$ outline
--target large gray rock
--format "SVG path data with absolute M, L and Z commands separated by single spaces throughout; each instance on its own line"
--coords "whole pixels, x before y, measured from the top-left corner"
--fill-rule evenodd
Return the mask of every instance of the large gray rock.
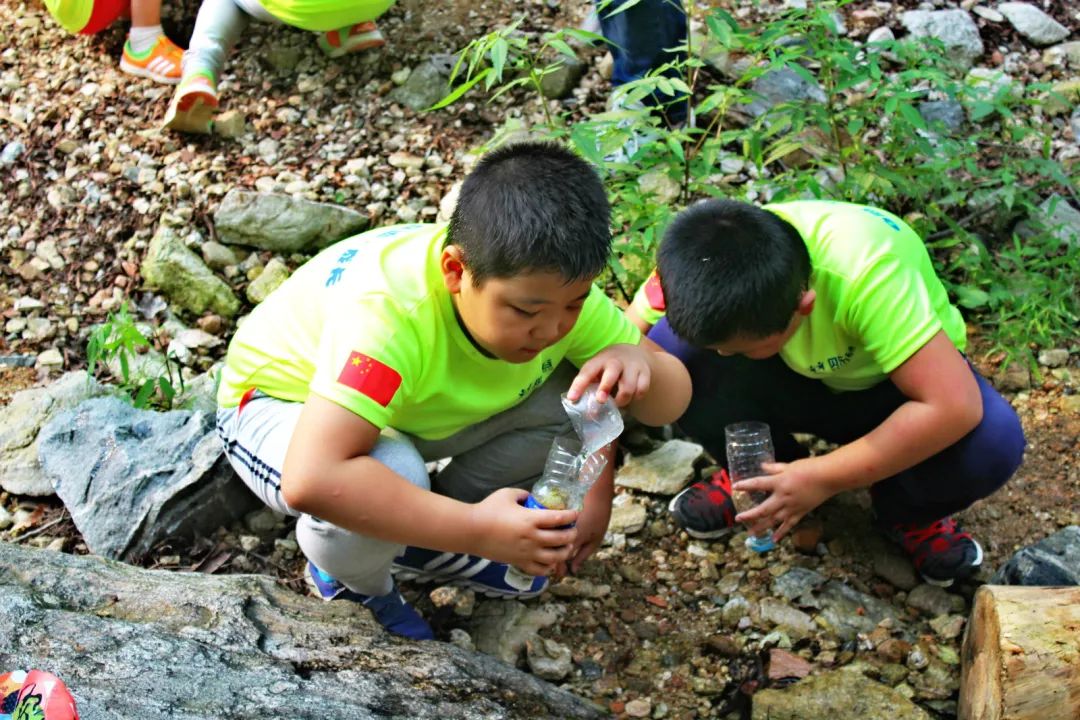
M 561 99 L 569 96 L 577 86 L 586 69 L 585 64 L 579 60 L 560 56 L 560 64 L 542 76 L 540 83 L 541 94 L 546 98 Z
M 1069 526 L 1042 540 L 1015 553 L 997 572 L 991 580 L 992 584 L 1040 586 L 1069 586 L 1080 585 L 1080 526 Z
M 198 255 L 188 248 L 172 228 L 162 225 L 150 242 L 141 272 L 147 288 L 159 290 L 168 298 L 171 304 L 198 316 L 208 310 L 230 318 L 239 311 L 240 302 L 227 284 L 212 272 Z
M 913 38 L 932 38 L 941 41 L 950 57 L 957 61 L 963 69 L 969 68 L 984 51 L 983 43 L 977 26 L 969 13 L 961 8 L 935 11 L 921 10 L 902 12 L 901 21 Z
M 931 720 L 931 716 L 898 692 L 864 676 L 856 669 L 847 668 L 809 677 L 782 689 L 769 689 L 753 694 L 752 720 L 835 720 L 839 718 L 858 718 L 862 720 Z
M 1025 239 L 1041 234 L 1049 234 L 1057 238 L 1060 242 L 1075 247 L 1080 247 L 1080 212 L 1070 204 L 1060 195 L 1054 194 L 1040 205 L 1039 210 L 1017 225 L 1016 232 Z
M 252 510 L 258 502 L 234 474 L 222 452 L 212 413 L 178 410 L 164 413 L 136 409 L 118 398 L 96 398 L 83 403 L 76 408 L 56 415 L 41 431 L 38 454 L 42 465 L 91 551 L 110 558 L 137 559 L 166 537 L 209 533 Z
M 1061 41 L 1068 37 L 1069 30 L 1037 7 L 1031 4 L 1022 2 L 1005 2 L 997 6 L 997 10 L 1008 19 L 1018 33 L 1034 44 L 1042 46 L 1051 45 Z
M 310 720 L 412 718 L 430 720 L 524 720 L 528 718 L 599 718 L 601 714 L 579 699 L 496 660 L 440 642 L 408 642 L 386 634 L 366 611 L 350 601 L 326 602 L 294 594 L 267 578 L 255 576 L 216 576 L 143 570 L 95 558 L 72 556 L 0 543 L 0 657 L 8 668 L 46 668 L 63 679 L 73 693 L 82 720 L 220 720 L 224 718 Z
M 0 487 L 10 493 L 34 496 L 48 496 L 54 494 L 52 482 L 42 469 L 38 456 L 39 431 L 54 415 L 70 409 L 87 399 L 105 394 L 108 390 L 86 375 L 85 371 L 69 372 L 46 387 L 29 389 L 16 393 L 8 405 L 0 408 Z
M 228 193 L 215 213 L 214 219 L 219 239 L 226 244 L 250 246 L 279 253 L 312 252 L 362 231 L 368 227 L 368 217 L 350 209 L 335 205 L 310 201 L 285 195 L 264 193 L 235 189 Z

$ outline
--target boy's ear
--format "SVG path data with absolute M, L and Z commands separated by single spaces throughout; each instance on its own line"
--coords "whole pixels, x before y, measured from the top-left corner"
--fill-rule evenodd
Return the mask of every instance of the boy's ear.
M 456 294 L 460 291 L 465 270 L 463 262 L 461 249 L 457 245 L 450 244 L 443 249 L 440 261 L 440 267 L 444 280 L 445 285 L 451 294 Z
M 816 296 L 816 291 L 812 289 L 803 291 L 799 299 L 796 311 L 801 316 L 807 316 L 812 312 Z

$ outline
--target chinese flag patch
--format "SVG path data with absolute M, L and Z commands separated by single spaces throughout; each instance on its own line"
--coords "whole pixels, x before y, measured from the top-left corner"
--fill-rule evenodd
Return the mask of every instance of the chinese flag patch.
M 369 356 L 352 350 L 336 381 L 367 396 L 385 408 L 388 405 L 401 384 L 401 375 L 394 369 Z
M 654 271 L 650 276 L 647 281 L 644 289 L 646 298 L 651 308 L 657 311 L 664 311 L 666 308 L 663 292 L 658 274 Z

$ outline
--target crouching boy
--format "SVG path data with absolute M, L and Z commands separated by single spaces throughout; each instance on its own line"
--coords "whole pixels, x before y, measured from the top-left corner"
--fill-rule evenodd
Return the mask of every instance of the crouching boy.
M 682 364 L 647 341 L 593 282 L 606 265 L 610 250 L 609 209 L 599 177 L 583 160 L 555 145 L 528 142 L 489 153 L 465 181 L 449 226 L 415 224 L 377 229 L 337 243 L 301 267 L 245 320 L 229 346 L 219 394 L 218 429 L 231 462 L 244 481 L 269 507 L 297 517 L 297 538 L 315 587 L 324 598 L 348 599 L 368 607 L 389 631 L 419 640 L 433 637 L 428 623 L 398 594 L 391 574 L 464 585 L 493 596 L 530 597 L 544 590 L 548 576 L 579 565 L 599 544 L 608 523 L 612 490 L 610 470 L 590 491 L 582 511 L 525 509 L 520 503 L 542 468 L 552 438 L 572 430 L 558 398 L 563 391 L 575 400 L 591 382 L 645 424 L 673 422 L 689 403 L 689 378 Z M 453 457 L 431 485 L 424 461 Z
M 964 359 L 965 325 L 936 274 L 921 238 L 897 216 L 874 208 L 837 202 L 793 201 L 758 207 L 734 201 L 709 200 L 685 209 L 671 223 L 658 250 L 658 272 L 640 289 L 628 314 L 652 339 L 685 362 L 695 387 L 691 404 L 679 425 L 719 458 L 724 458 L 724 426 L 742 420 L 761 420 L 771 425 L 778 461 L 765 476 L 740 483 L 740 489 L 771 493 L 760 505 L 735 517 L 727 474 L 719 473 L 688 488 L 670 503 L 675 518 L 692 536 L 715 537 L 742 521 L 758 533 L 771 528 L 778 539 L 827 498 L 843 490 L 868 486 L 879 526 L 902 546 L 926 580 L 943 585 L 971 575 L 982 561 L 982 547 L 962 530 L 950 516 L 1000 488 L 1019 466 L 1025 442 L 1019 420 L 1010 406 Z M 841 445 L 836 451 L 810 459 L 791 435 L 803 431 Z

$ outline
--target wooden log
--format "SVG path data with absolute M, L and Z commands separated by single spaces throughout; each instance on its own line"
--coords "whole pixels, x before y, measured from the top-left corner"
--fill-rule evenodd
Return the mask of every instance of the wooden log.
M 983 586 L 977 592 L 971 618 L 964 637 L 959 705 L 959 720 L 1075 720 L 1080 717 L 1080 587 Z

